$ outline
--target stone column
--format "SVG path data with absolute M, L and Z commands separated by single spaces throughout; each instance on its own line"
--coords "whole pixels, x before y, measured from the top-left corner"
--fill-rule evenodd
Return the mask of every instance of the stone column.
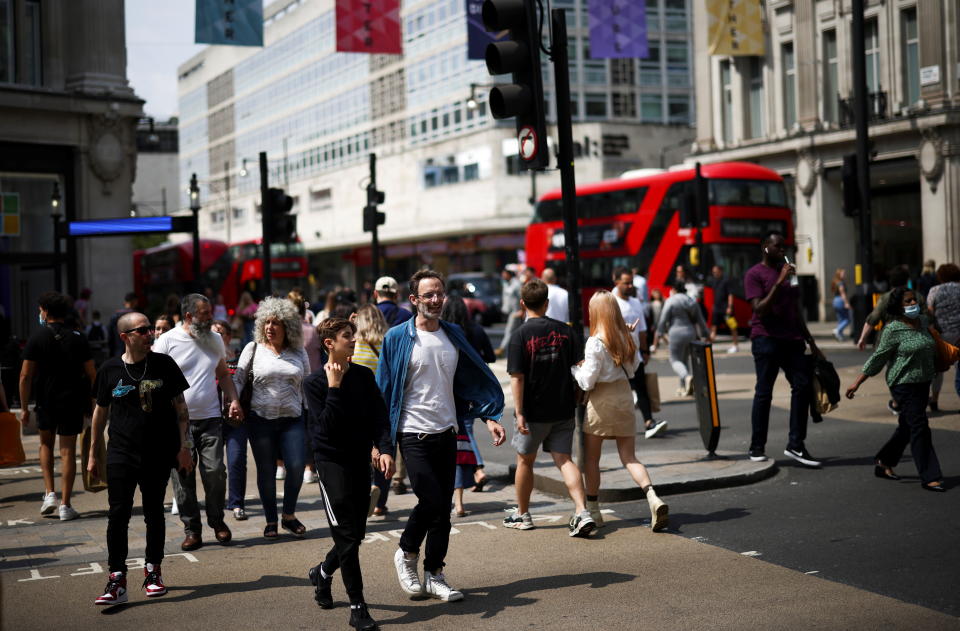
M 817 81 L 817 74 L 819 55 L 817 49 L 815 3 L 802 0 L 793 4 L 793 12 L 794 54 L 796 71 L 797 121 L 806 130 L 815 129 L 819 124 L 818 96 L 822 93 Z
M 85 93 L 112 94 L 121 97 L 134 97 L 133 90 L 129 87 L 126 76 L 126 62 L 124 8 L 123 0 L 71 0 L 64 4 L 66 21 L 68 25 L 66 65 L 66 90 Z
M 706 54 L 708 45 L 707 38 L 707 15 L 704 3 L 694 1 L 692 5 L 692 10 L 694 65 L 696 116 L 696 144 L 700 151 L 708 152 L 716 149 L 714 130 L 714 104 L 719 105 L 718 96 L 715 92 L 711 79 L 712 66 L 712 57 Z M 702 51 L 701 55 L 696 55 L 696 51 Z M 661 55 L 666 55 L 662 50 Z
M 960 262 L 960 129 L 956 128 L 944 132 L 940 130 L 924 130 L 918 157 L 920 163 L 923 253 L 923 259 L 931 258 L 938 262 Z
M 936 109 L 944 104 L 946 93 L 945 87 L 948 74 L 944 52 L 944 2 L 917 2 L 917 23 L 919 31 L 920 45 L 920 69 L 937 67 L 939 81 L 926 85 L 921 85 L 921 98 L 931 107 Z M 956 39 L 956 31 L 953 31 L 953 38 Z

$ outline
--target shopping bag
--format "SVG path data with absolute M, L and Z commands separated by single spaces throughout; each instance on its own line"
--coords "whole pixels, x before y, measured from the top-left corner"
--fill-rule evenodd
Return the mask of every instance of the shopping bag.
M 945 372 L 949 370 L 951 366 L 957 362 L 960 357 L 960 349 L 950 344 L 944 340 L 936 329 L 931 328 L 929 330 L 933 337 L 936 345 L 935 368 L 936 372 Z
M 106 473 L 106 447 L 102 440 L 96 454 L 97 470 L 94 474 L 87 470 L 87 466 L 91 445 L 93 441 L 92 432 L 92 427 L 87 426 L 82 433 L 81 442 L 81 452 L 82 474 L 83 486 L 86 491 L 94 493 L 102 491 L 107 488 Z
M 24 463 L 26 459 L 21 437 L 21 423 L 12 412 L 0 412 L 0 466 L 18 466 Z
M 647 372 L 649 373 L 645 373 L 645 383 L 648 397 L 652 412 L 659 412 L 661 409 L 661 403 L 657 373 Z

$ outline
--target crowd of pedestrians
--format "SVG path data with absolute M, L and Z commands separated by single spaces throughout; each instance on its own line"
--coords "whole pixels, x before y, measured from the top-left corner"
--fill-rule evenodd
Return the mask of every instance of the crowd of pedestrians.
M 401 308 L 402 286 L 389 275 L 375 280 L 368 303 L 358 307 L 349 292 L 333 293 L 315 316 L 301 292 L 256 301 L 246 292 L 232 315 L 206 295 L 171 296 L 152 324 L 131 293 L 104 326 L 97 311 L 89 312 L 89 291 L 73 304 L 84 326 L 69 326 L 70 299 L 52 291 L 39 298 L 40 329 L 24 347 L 19 400 L 35 400 L 44 488 L 41 512 L 69 521 L 78 515 L 71 505 L 77 437 L 91 414 L 93 447 L 83 466 L 93 474 L 103 465 L 95 457 L 109 430 L 106 447 L 108 583 L 97 605 L 127 602 L 127 529 L 137 488 L 141 494 L 147 542 L 143 586 L 149 598 L 163 595 L 164 500 L 169 479 L 184 532 L 183 551 L 203 546 L 203 520 L 221 545 L 234 537 L 223 515 L 248 520 L 245 502 L 248 449 L 252 451 L 266 539 L 278 538 L 280 529 L 300 538 L 308 531 L 296 514 L 302 484 L 318 483 L 333 542 L 321 562 L 307 571 L 319 607 L 332 608 L 332 578 L 339 568 L 350 604 L 350 625 L 363 629 L 377 628 L 366 605 L 358 555 L 368 517 L 387 515 L 388 495 L 412 490 L 417 500 L 404 525 L 393 561 L 400 588 L 409 595 L 452 601 L 464 598 L 446 572 L 452 514 L 465 516 L 464 490 L 482 491 L 486 480 L 474 425 L 479 418 L 496 447 L 505 443 L 503 388 L 488 365 L 504 354 L 514 405 L 511 447 L 516 451 L 515 504 L 502 521 L 505 527 L 526 532 L 536 526 L 530 511 L 534 461 L 540 449 L 550 454 L 574 505 L 567 534 L 585 538 L 603 525 L 600 503 L 602 443 L 613 440 L 621 463 L 647 498 L 653 532 L 668 527 L 669 511 L 636 453 L 638 410 L 646 439 L 665 434 L 668 423 L 654 418 L 644 366 L 665 338 L 680 397 L 692 394 L 691 343 L 715 340 L 719 323 L 730 327 L 733 353 L 738 347 L 733 284 L 717 264 L 708 283 L 714 294 L 709 328 L 700 301 L 702 288 L 681 265 L 674 272 L 669 298 L 649 288 L 639 269 L 615 268 L 610 286 L 589 298 L 589 336 L 569 326 L 569 297 L 552 269 L 504 270 L 502 303 L 507 322 L 502 343 L 494 350 L 483 328 L 472 321 L 463 298 L 447 295 L 444 277 L 429 269 L 418 271 L 404 288 L 412 310 Z M 934 362 L 941 344 L 952 349 L 960 340 L 960 267 L 932 264 L 924 289 L 914 288 L 902 269 L 889 274 L 892 289 L 881 297 L 857 341 L 862 349 L 879 324 L 875 349 L 846 395 L 852 399 L 863 381 L 884 369 L 898 428 L 873 458 L 875 476 L 891 480 L 908 443 L 925 490 L 945 491 L 926 412 L 935 409 L 943 378 Z M 784 454 L 809 468 L 821 466 L 805 445 L 815 360 L 824 358 L 802 317 L 795 267 L 787 261 L 785 236 L 773 231 L 762 239 L 758 261 L 743 278 L 756 380 L 751 416 L 750 461 L 764 461 L 773 389 L 781 369 L 790 383 L 789 432 Z M 844 340 L 851 302 L 842 268 L 831 281 L 837 340 Z M 572 459 L 578 405 L 583 405 L 583 469 Z M 54 475 L 54 451 L 58 439 L 62 469 L 58 497 Z M 201 509 L 195 486 L 198 472 L 205 496 Z M 278 511 L 277 480 L 283 479 L 283 499 Z M 95 351 L 100 348 L 104 359 L 95 370 Z M 23 423 L 31 422 L 31 411 L 24 405 Z

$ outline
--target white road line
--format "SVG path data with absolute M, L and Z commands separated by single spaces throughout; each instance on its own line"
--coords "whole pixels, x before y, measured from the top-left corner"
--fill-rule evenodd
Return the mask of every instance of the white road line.
M 752 557 L 756 557 L 761 556 L 761 552 L 753 550 L 755 551 L 749 551 L 741 552 L 740 554 L 744 556 Z

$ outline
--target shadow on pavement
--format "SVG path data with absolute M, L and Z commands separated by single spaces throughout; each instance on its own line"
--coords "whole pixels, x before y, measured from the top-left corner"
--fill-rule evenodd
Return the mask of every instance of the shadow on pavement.
M 370 608 L 375 612 L 397 612 L 404 615 L 391 619 L 383 618 L 380 622 L 384 624 L 414 624 L 427 622 L 441 616 L 454 615 L 470 615 L 481 614 L 482 619 L 492 618 L 508 609 L 533 605 L 539 602 L 537 598 L 522 595 L 540 591 L 584 586 L 596 589 L 605 587 L 612 584 L 633 581 L 636 576 L 615 572 L 593 572 L 581 574 L 570 574 L 523 579 L 506 584 L 465 590 L 465 599 L 459 603 L 447 604 L 437 602 L 435 605 L 411 608 L 393 605 L 370 604 Z
M 184 602 L 204 598 L 270 589 L 281 587 L 309 587 L 310 583 L 306 575 L 302 578 L 274 575 L 264 575 L 255 581 L 249 582 L 220 583 L 195 586 L 180 586 L 168 587 L 168 593 L 166 597 L 162 598 L 161 602 Z M 152 599 L 133 601 L 101 610 L 104 615 L 112 615 L 120 613 L 125 610 L 150 603 Z M 132 582 L 127 588 L 133 588 Z M 174 595 L 178 592 L 185 592 L 178 595 Z
M 666 532 L 682 533 L 684 525 L 721 522 L 745 518 L 751 514 L 749 510 L 743 508 L 735 507 L 704 514 L 682 513 L 677 513 L 671 512 L 669 516 L 669 527 Z

